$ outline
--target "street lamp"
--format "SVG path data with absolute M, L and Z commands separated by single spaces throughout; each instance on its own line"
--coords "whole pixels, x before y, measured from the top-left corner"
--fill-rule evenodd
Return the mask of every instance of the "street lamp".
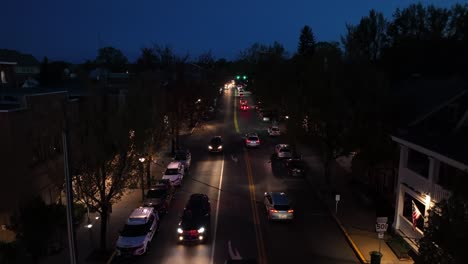
M 200 103 L 201 101 L 200 97 L 195 103 Z
M 139 158 L 140 164 L 140 177 L 141 185 L 142 197 L 142 201 L 143 201 L 145 197 L 144 192 L 144 180 L 143 173 L 144 175 L 143 168 L 143 164 L 145 160 L 144 156 Z

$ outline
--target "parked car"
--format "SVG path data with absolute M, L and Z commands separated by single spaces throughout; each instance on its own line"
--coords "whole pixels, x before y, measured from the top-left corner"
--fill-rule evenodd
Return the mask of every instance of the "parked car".
M 182 163 L 178 161 L 173 161 L 168 164 L 168 165 L 162 177 L 162 179 L 166 179 L 170 180 L 171 184 L 177 187 L 177 186 L 181 186 L 183 177 L 184 177 L 184 171 L 185 171 L 184 167 Z
M 210 222 L 211 216 L 211 207 L 209 199 L 206 194 L 197 193 L 191 195 L 183 211 L 177 230 L 177 236 L 179 242 L 206 242 L 209 238 L 211 226 Z
M 186 172 L 189 170 L 191 163 L 191 153 L 189 150 L 185 149 L 186 150 L 178 150 L 175 152 L 174 161 L 178 161 L 182 163 Z
M 149 189 L 146 194 L 145 199 L 143 205 L 147 207 L 153 207 L 158 213 L 158 215 L 167 214 L 170 204 L 173 198 L 173 193 L 170 187 L 165 184 L 157 184 Z
M 287 195 L 283 192 L 265 192 L 264 197 L 264 203 L 267 215 L 268 220 L 283 220 L 292 221 L 294 218 L 294 211 L 291 205 L 291 203 Z
M 208 145 L 208 148 L 209 152 L 222 152 L 223 150 L 223 141 L 221 136 L 215 136 L 213 137 L 212 137 Z
M 270 137 L 271 136 L 280 136 L 280 130 L 278 126 L 273 125 L 273 126 L 268 127 L 267 131 Z
M 289 144 L 277 144 L 274 149 L 274 154 L 275 154 L 277 158 L 291 158 L 292 156 L 292 154 L 291 149 Z
M 294 158 L 283 159 L 283 164 L 286 169 L 289 176 L 296 177 L 302 177 L 306 176 L 307 171 L 307 167 L 305 163 L 301 158 L 296 157 Z
M 159 227 L 159 218 L 157 212 L 151 207 L 140 207 L 133 210 L 126 222 L 124 227 L 120 234 L 116 243 L 116 256 L 132 256 L 143 255 L 148 251 L 148 247 Z
M 259 147 L 261 142 L 260 139 L 256 133 L 245 134 L 245 139 L 244 143 L 246 147 Z

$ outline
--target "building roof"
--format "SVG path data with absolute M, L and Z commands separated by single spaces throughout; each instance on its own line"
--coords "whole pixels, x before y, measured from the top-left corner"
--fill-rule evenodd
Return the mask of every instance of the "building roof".
M 20 66 L 39 66 L 39 62 L 35 57 L 30 54 L 23 54 L 17 51 L 13 50 L 4 49 L 0 49 L 0 62 L 10 62 L 14 63 L 15 62 Z
M 405 126 L 396 131 L 393 136 L 404 141 L 409 142 L 423 148 L 439 154 L 450 159 L 468 166 L 468 89 L 465 83 L 459 82 L 456 88 L 454 81 L 449 84 L 440 82 L 436 82 L 429 85 L 427 100 L 424 103 L 416 102 L 414 107 L 420 107 L 422 108 L 412 111 L 420 113 L 418 117 Z M 426 99 L 426 94 L 420 93 L 420 100 Z M 440 86 L 438 90 L 433 87 L 438 84 L 446 84 Z M 432 107 L 429 107 L 428 101 L 433 101 Z M 421 109 L 426 109 L 424 113 Z
M 466 81 L 458 80 L 404 80 L 393 83 L 391 92 L 394 99 L 392 103 L 392 108 L 396 111 L 396 115 L 398 118 L 397 123 L 401 126 L 405 126 L 424 118 L 434 110 L 446 103 L 461 93 L 467 90 L 468 84 Z

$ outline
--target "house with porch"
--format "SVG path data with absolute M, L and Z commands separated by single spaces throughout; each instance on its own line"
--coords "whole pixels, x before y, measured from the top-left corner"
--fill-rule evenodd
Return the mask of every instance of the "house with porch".
M 390 138 L 399 145 L 400 158 L 399 156 L 398 179 L 395 192 L 395 209 L 393 225 L 393 229 L 405 238 L 414 251 L 418 252 L 418 241 L 424 234 L 424 226 L 428 218 L 428 210 L 438 202 L 449 197 L 454 186 L 460 177 L 468 177 L 468 86 L 464 83 L 440 83 L 437 99 L 440 103 L 429 108 L 406 126 L 395 132 Z M 429 96 L 420 92 L 420 100 L 424 101 Z

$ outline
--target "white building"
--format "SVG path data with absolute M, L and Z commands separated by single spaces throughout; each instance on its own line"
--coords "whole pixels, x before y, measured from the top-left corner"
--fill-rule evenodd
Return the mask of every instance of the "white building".
M 395 213 L 393 225 L 394 230 L 401 234 L 406 239 L 416 252 L 418 251 L 417 239 L 423 236 L 424 225 L 427 220 L 428 210 L 436 203 L 449 197 L 451 188 L 457 181 L 458 177 L 468 177 L 468 90 L 464 89 L 456 95 L 434 108 L 429 112 L 392 137 L 393 141 L 400 145 L 400 156 L 396 194 Z M 413 202 L 423 217 L 419 217 L 415 222 L 415 226 L 413 228 L 412 206 Z

